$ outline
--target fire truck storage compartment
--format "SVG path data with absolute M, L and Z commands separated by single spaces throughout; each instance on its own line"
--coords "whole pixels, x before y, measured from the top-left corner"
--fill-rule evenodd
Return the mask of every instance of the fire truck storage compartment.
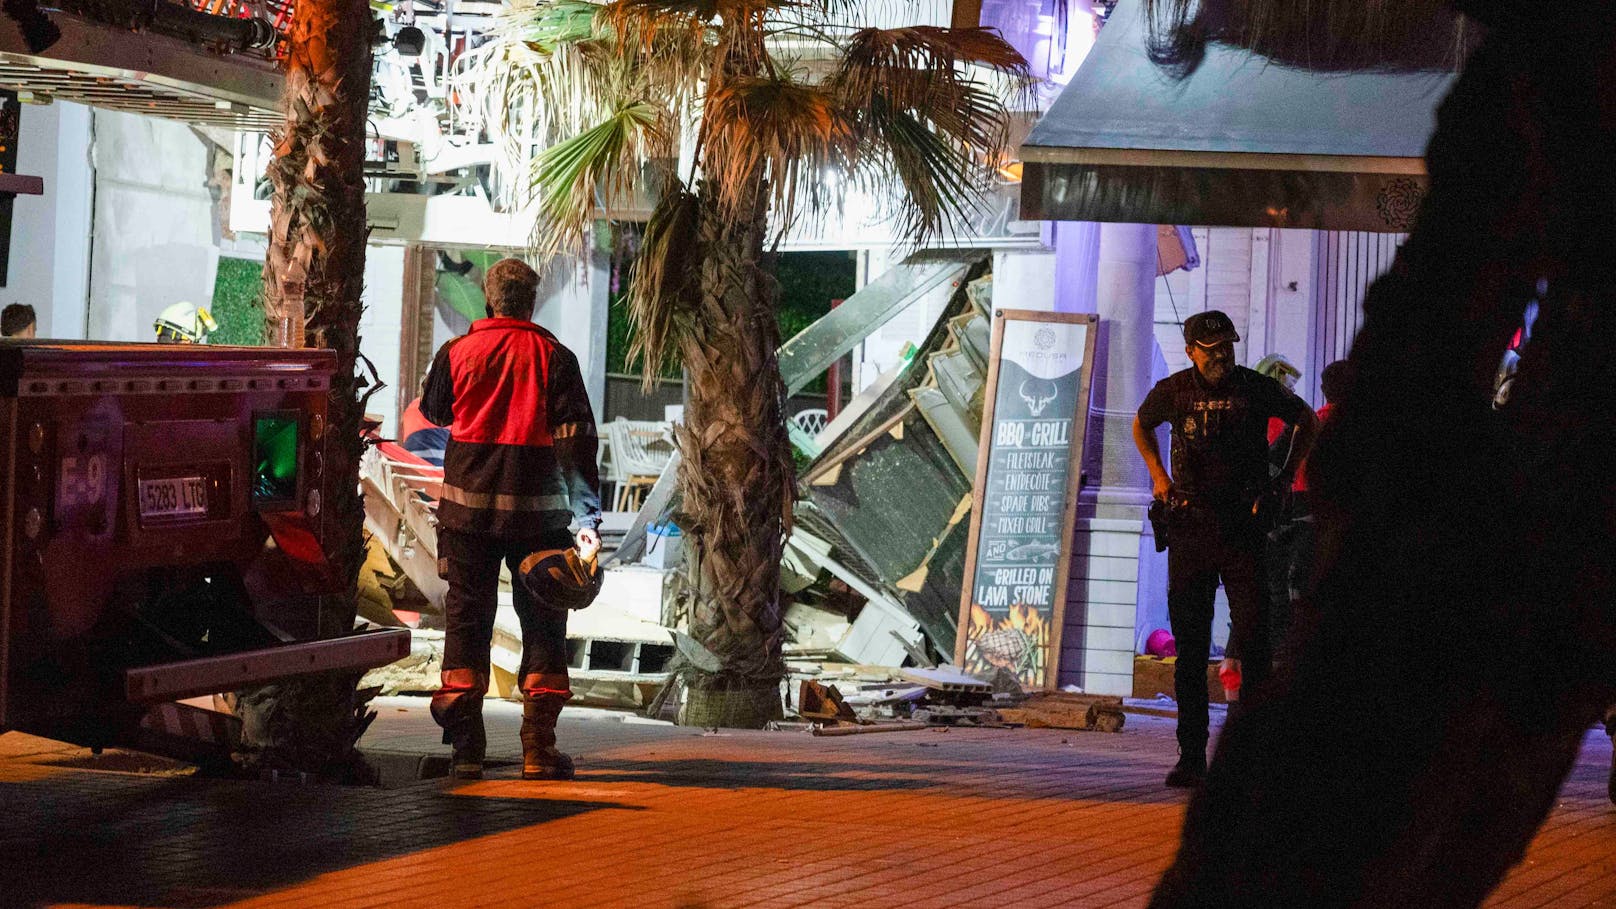
M 328 562 L 330 524 L 322 508 L 331 478 L 324 475 L 326 401 L 336 360 L 329 350 L 0 341 L 0 683 L 0 729 L 17 729 L 88 745 L 114 745 L 139 739 L 134 733 L 150 705 L 188 696 L 235 689 L 312 671 L 366 669 L 408 654 L 408 633 L 392 629 L 337 636 L 320 627 L 321 596 L 338 593 L 339 573 Z

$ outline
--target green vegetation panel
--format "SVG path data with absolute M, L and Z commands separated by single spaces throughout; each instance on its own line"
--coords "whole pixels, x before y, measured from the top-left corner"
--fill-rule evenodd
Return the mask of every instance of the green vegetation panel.
M 265 342 L 262 273 L 262 261 L 221 258 L 218 265 L 211 312 L 220 328 L 210 336 L 210 344 L 258 346 Z M 465 275 L 439 269 L 436 278 L 437 289 L 448 304 L 471 321 L 484 318 L 484 301 L 480 280 L 488 267 L 502 256 L 498 253 L 483 251 L 466 251 L 458 254 L 475 267 Z
M 473 268 L 464 274 L 438 267 L 435 278 L 436 288 L 441 298 L 452 308 L 469 321 L 474 322 L 486 316 L 486 301 L 482 289 L 482 279 L 488 268 L 504 257 L 501 253 L 486 251 L 469 250 L 457 252 L 461 259 L 472 264 Z
M 778 320 L 782 342 L 789 339 L 830 311 L 830 301 L 849 298 L 855 291 L 856 261 L 854 254 L 844 251 L 782 253 L 777 257 L 775 272 L 780 294 Z M 638 375 L 637 365 L 631 366 L 627 361 L 630 339 L 630 321 L 624 293 L 620 290 L 611 294 L 608 324 L 607 373 Z M 826 391 L 824 377 L 820 376 L 803 390 L 808 394 L 822 394 Z M 672 379 L 680 376 L 676 366 L 665 374 Z
M 831 300 L 848 298 L 855 291 L 856 261 L 851 252 L 786 252 L 777 258 L 776 273 L 780 291 L 778 319 L 782 341 L 789 339 L 829 311 Z M 264 343 L 264 316 L 262 296 L 262 261 L 220 258 L 211 310 L 220 327 L 210 338 L 211 343 L 256 346 Z M 478 267 L 466 276 L 440 271 L 437 277 L 438 290 L 451 305 L 471 320 L 483 318 L 483 301 L 480 285 L 481 272 L 499 256 L 477 251 L 462 254 Z M 608 328 L 607 372 L 630 375 L 635 371 L 627 364 L 630 324 L 623 292 L 611 294 Z M 809 393 L 825 393 L 823 376 L 804 390 Z M 676 378 L 679 374 L 676 368 L 668 374 Z
M 261 346 L 265 340 L 265 320 L 262 295 L 263 261 L 221 258 L 218 263 L 211 313 L 220 327 L 209 338 L 209 343 L 225 345 Z

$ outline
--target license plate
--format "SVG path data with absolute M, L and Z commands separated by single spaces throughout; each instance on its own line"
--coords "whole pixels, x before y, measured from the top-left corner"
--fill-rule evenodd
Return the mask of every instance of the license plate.
M 140 481 L 138 487 L 140 517 L 145 518 L 159 518 L 189 516 L 206 514 L 208 510 L 207 487 L 203 477 L 175 477 Z

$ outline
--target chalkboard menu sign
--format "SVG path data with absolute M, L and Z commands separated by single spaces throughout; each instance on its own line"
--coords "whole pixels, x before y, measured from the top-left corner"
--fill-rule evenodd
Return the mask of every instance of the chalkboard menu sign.
M 1055 688 L 1084 429 L 1086 425 L 1097 315 L 1000 309 L 995 315 L 962 596 L 956 663 L 969 673 L 987 677 L 1002 668 L 1012 671 L 1026 688 Z

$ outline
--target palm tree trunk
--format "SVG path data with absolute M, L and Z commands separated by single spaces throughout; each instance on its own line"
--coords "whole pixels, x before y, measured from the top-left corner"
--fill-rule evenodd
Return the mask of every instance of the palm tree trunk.
M 285 120 L 268 173 L 274 186 L 268 254 L 264 272 L 265 307 L 271 341 L 336 350 L 337 366 L 328 401 L 328 427 L 323 444 L 329 485 L 321 519 L 329 557 L 338 570 L 342 593 L 322 601 L 317 629 L 323 638 L 351 632 L 356 614 L 356 578 L 364 557 L 363 504 L 357 490 L 363 404 L 356 375 L 366 234 L 363 170 L 365 131 L 371 69 L 371 16 L 366 0 L 299 0 L 291 31 L 284 100 Z M 353 745 L 367 722 L 364 705 L 355 703 L 356 674 L 310 677 L 240 693 L 237 706 L 245 724 L 243 748 L 248 764 L 342 775 L 356 765 Z
M 690 725 L 758 728 L 780 715 L 779 683 L 784 674 L 779 593 L 780 564 L 793 501 L 794 471 L 784 416 L 785 393 L 775 352 L 779 344 L 772 277 L 760 267 L 767 221 L 761 179 L 750 207 L 754 217 L 727 217 L 720 213 L 709 184 L 700 187 L 700 310 L 682 351 L 690 379 L 681 448 L 680 487 L 698 560 L 698 588 L 692 626 L 693 636 L 721 659 L 722 669 L 716 673 L 693 673 L 681 720 Z

